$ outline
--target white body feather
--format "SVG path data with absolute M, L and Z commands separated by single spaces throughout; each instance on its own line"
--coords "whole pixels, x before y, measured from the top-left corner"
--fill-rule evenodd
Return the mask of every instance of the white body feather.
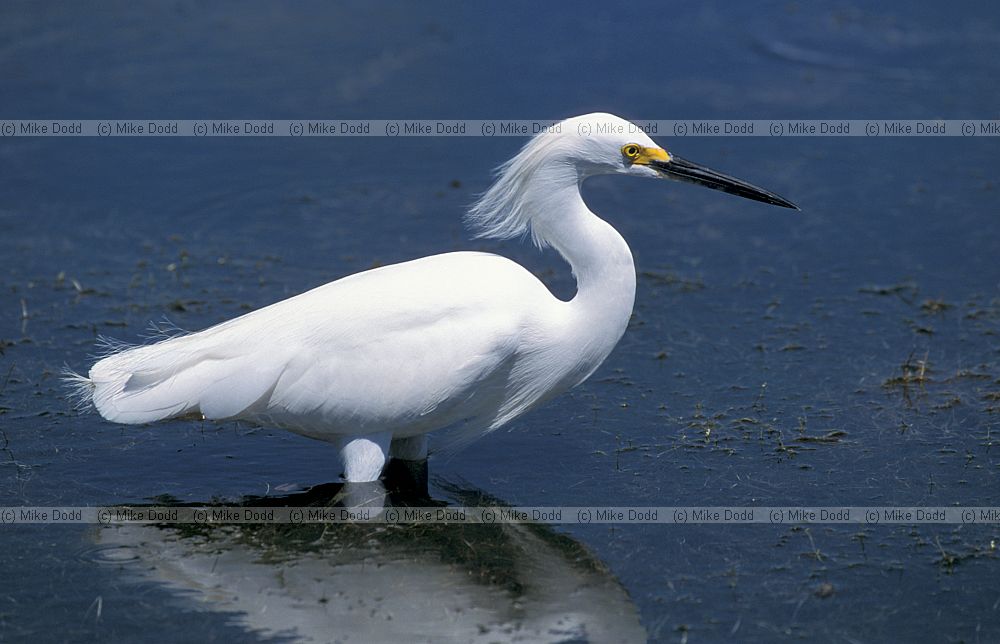
M 201 414 L 210 419 L 241 418 L 274 425 L 318 439 L 333 440 L 391 429 L 394 438 L 414 436 L 465 421 L 482 430 L 494 429 L 548 395 L 556 395 L 587 375 L 605 356 L 594 354 L 588 364 L 578 365 L 577 347 L 563 345 L 574 337 L 571 307 L 555 298 L 531 273 L 503 257 L 483 253 L 465 252 L 433 256 L 355 274 L 200 332 L 122 351 L 98 361 L 90 371 L 94 404 L 105 419 L 123 423 L 143 423 L 190 414 Z

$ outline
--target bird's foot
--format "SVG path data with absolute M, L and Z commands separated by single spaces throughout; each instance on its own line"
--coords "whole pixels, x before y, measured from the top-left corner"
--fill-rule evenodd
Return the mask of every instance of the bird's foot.
M 335 505 L 353 510 L 367 510 L 371 511 L 366 515 L 369 519 L 381 515 L 386 505 L 387 490 L 381 481 L 377 480 L 369 482 L 345 482 L 332 501 Z

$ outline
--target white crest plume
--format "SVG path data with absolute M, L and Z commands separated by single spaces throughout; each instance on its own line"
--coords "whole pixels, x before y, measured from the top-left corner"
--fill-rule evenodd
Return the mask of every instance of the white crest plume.
M 560 137 L 555 134 L 543 133 L 529 140 L 514 157 L 497 168 L 495 172 L 496 180 L 469 210 L 465 216 L 465 222 L 476 238 L 513 239 L 531 234 L 533 242 L 541 249 L 548 245 L 531 226 L 532 212 L 531 198 L 536 189 L 532 184 L 542 164 L 552 160 L 549 149 L 558 143 Z
M 608 113 L 594 113 L 567 119 L 543 131 L 527 142 L 517 155 L 496 170 L 496 181 L 465 214 L 465 222 L 477 238 L 510 239 L 530 234 L 535 244 L 542 249 L 550 244 L 549 219 L 564 211 L 565 199 L 578 197 L 579 182 L 593 174 L 625 171 L 624 164 L 617 168 L 619 138 L 625 131 L 634 131 L 628 138 L 644 145 L 655 145 L 649 138 L 624 119 Z M 572 187 L 572 195 L 563 191 Z

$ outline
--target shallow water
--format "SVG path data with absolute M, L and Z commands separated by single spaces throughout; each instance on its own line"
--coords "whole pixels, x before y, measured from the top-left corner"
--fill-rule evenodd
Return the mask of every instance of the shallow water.
M 804 208 L 796 214 L 688 186 L 601 176 L 585 185 L 587 201 L 621 231 L 634 251 L 640 278 L 634 319 L 620 345 L 589 382 L 450 458 L 431 456 L 431 496 L 446 502 L 476 490 L 509 505 L 998 506 L 997 399 L 1000 388 L 1000 282 L 995 139 L 660 138 L 672 151 L 785 194 Z M 4 118 L 557 118 L 601 109 L 630 118 L 996 118 L 1000 11 L 976 3 L 841 4 L 834 8 L 785 3 L 549 7 L 528 3 L 490 10 L 463 5 L 371 4 L 255 7 L 182 3 L 139 8 L 131 4 L 99 9 L 8 4 L 0 10 L 0 62 Z M 273 430 L 182 422 L 126 429 L 71 410 L 56 376 L 63 365 L 84 369 L 98 333 L 135 342 L 156 319 L 195 330 L 367 267 L 460 248 L 487 248 L 525 263 L 563 297 L 573 293 L 572 277 L 558 256 L 513 243 L 468 242 L 460 213 L 523 141 L 515 138 L 337 139 L 14 139 L 0 140 L 0 496 L 5 506 L 227 501 L 332 482 L 332 456 L 323 445 Z M 595 586 L 630 602 L 648 638 L 661 641 L 992 641 L 1000 638 L 995 525 L 814 526 L 556 526 L 549 550 L 532 545 L 570 588 Z M 0 594 L 0 639 L 116 640 L 305 639 L 279 618 L 264 623 L 249 603 L 207 601 L 158 575 L 185 556 L 196 562 L 198 544 L 176 539 L 144 568 L 140 549 L 118 567 L 101 553 L 116 537 L 78 526 L 3 527 L 0 568 L 9 582 Z M 246 540 L 227 534 L 218 539 L 235 579 L 247 565 Z M 601 566 L 599 574 L 564 568 L 571 543 Z M 262 588 L 279 570 L 265 561 L 253 569 Z

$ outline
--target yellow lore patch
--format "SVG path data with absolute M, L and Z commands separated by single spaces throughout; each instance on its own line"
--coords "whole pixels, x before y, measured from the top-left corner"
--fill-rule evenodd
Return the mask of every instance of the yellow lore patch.
M 623 146 L 621 150 L 623 157 L 632 164 L 647 165 L 653 161 L 669 162 L 671 159 L 670 154 L 661 148 L 653 147 L 647 147 L 634 143 L 630 143 Z

